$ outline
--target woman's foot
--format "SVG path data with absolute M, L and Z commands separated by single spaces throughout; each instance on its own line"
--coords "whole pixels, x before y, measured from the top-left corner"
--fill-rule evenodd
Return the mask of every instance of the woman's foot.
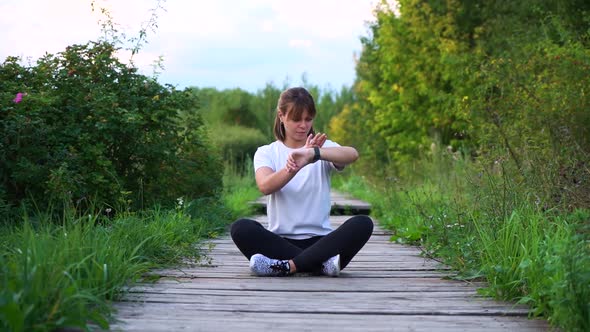
M 287 276 L 291 274 L 291 268 L 288 260 L 280 260 L 269 258 L 261 254 L 256 254 L 250 257 L 250 269 L 255 275 L 260 276 Z
M 340 270 L 340 255 L 337 255 L 332 257 L 326 261 L 322 264 L 322 274 L 329 276 L 335 277 L 339 276 Z

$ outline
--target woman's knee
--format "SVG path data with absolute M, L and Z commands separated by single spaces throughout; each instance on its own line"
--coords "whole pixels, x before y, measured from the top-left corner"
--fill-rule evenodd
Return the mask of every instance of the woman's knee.
M 354 224 L 355 229 L 357 232 L 365 234 L 369 236 L 373 233 L 374 224 L 371 218 L 365 215 L 358 215 L 351 218 L 346 222 L 350 222 L 353 226 Z
M 241 234 L 246 233 L 253 227 L 256 227 L 260 225 L 259 223 L 254 220 L 244 218 L 240 219 L 239 219 L 233 223 L 232 224 L 230 230 L 230 234 L 233 239 L 240 236 Z

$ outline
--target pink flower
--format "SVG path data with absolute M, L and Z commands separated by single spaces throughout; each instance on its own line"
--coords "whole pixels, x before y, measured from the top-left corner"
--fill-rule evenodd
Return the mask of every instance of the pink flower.
M 27 95 L 25 94 L 24 94 L 20 92 L 18 94 L 17 92 L 15 99 L 14 97 L 13 102 L 18 103 L 20 103 L 21 102 L 24 95 Z

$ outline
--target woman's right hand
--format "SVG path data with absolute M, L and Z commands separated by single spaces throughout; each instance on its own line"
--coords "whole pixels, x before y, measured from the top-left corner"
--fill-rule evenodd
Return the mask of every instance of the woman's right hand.
M 314 152 L 314 148 L 301 148 L 290 153 L 287 161 L 286 168 L 289 173 L 297 172 L 304 167 L 313 161 Z
M 293 151 L 289 156 L 287 160 L 286 168 L 289 173 L 298 172 L 302 168 L 313 161 L 314 152 L 313 148 L 316 147 L 321 148 L 324 144 L 327 139 L 327 135 L 324 133 L 318 133 L 314 136 L 313 134 L 309 134 L 304 147 L 298 150 Z

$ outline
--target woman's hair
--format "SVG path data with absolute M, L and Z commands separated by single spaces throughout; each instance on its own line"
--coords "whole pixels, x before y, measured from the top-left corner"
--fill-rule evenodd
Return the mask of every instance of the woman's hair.
M 311 95 L 305 88 L 299 87 L 290 88 L 282 92 L 279 98 L 278 103 L 274 126 L 274 134 L 277 139 L 281 141 L 285 141 L 285 130 L 284 126 L 280 120 L 279 114 L 283 114 L 288 118 L 296 121 L 301 119 L 301 118 L 305 110 L 313 119 L 316 114 L 316 109 L 313 97 Z M 309 133 L 316 135 L 315 132 L 312 125 Z

